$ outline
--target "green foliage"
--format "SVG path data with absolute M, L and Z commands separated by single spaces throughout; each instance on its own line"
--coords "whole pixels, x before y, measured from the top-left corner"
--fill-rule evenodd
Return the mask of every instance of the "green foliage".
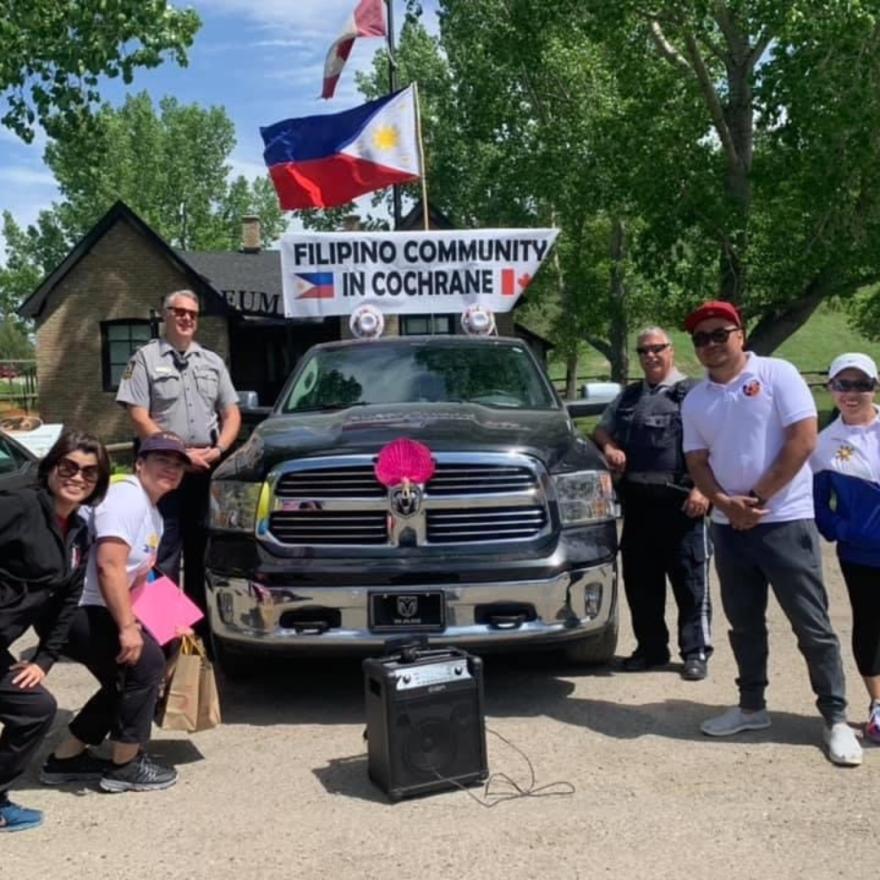
M 0 361 L 9 360 L 29 360 L 34 358 L 35 354 L 34 347 L 21 323 L 12 317 L 5 317 L 0 320 Z
M 128 97 L 119 109 L 104 104 L 82 136 L 49 142 L 44 159 L 55 175 L 64 201 L 55 209 L 56 221 L 69 241 L 86 232 L 116 199 L 122 199 L 170 243 L 185 250 L 224 250 L 237 247 L 240 237 L 241 214 L 260 214 L 265 244 L 274 240 L 285 225 L 268 177 L 252 186 L 243 177 L 229 182 L 230 166 L 226 163 L 235 145 L 234 125 L 223 108 L 181 104 L 173 97 L 162 98 L 157 109 L 146 92 Z
M 185 105 L 170 97 L 162 98 L 157 109 L 146 93 L 128 97 L 119 109 L 105 104 L 77 136 L 50 141 L 43 157 L 55 176 L 63 200 L 48 210 L 41 211 L 35 224 L 23 231 L 8 212 L 4 214 L 5 267 L 0 268 L 0 315 L 10 315 L 117 199 L 122 199 L 173 246 L 186 250 L 236 250 L 240 244 L 242 215 L 259 215 L 264 246 L 272 243 L 287 225 L 268 176 L 250 182 L 242 176 L 230 180 L 229 157 L 235 145 L 234 126 L 223 108 Z
M 178 10 L 163 0 L 5 0 L 0 17 L 0 96 L 8 106 L 0 122 L 29 143 L 33 138 L 35 124 L 41 123 L 51 136 L 57 136 L 69 125 L 80 126 L 100 97 L 99 77 L 120 77 L 129 85 L 136 69 L 157 67 L 168 55 L 181 65 L 187 65 L 186 51 L 201 23 L 193 9 Z

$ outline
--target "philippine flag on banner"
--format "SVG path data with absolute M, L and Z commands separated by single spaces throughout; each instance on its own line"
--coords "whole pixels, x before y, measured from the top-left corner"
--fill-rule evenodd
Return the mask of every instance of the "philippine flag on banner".
M 384 15 L 384 0 L 360 0 L 354 11 L 348 18 L 341 34 L 331 46 L 325 61 L 323 85 L 321 97 L 327 99 L 333 96 L 337 83 L 357 37 L 374 37 L 385 36 L 387 32 Z
M 264 157 L 283 210 L 338 206 L 373 190 L 418 179 L 422 175 L 417 134 L 414 86 L 410 87 L 342 113 L 291 119 L 260 129 L 265 144 Z
M 332 273 L 303 273 L 294 275 L 293 286 L 295 299 L 301 300 L 310 299 L 334 299 L 334 278 Z

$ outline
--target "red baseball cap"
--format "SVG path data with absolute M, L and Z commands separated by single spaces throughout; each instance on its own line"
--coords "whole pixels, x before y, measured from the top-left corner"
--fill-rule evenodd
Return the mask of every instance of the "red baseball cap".
M 707 301 L 686 316 L 684 323 L 684 328 L 689 333 L 693 333 L 696 327 L 705 320 L 713 318 L 724 318 L 734 323 L 738 327 L 742 326 L 740 314 L 734 305 L 725 301 Z

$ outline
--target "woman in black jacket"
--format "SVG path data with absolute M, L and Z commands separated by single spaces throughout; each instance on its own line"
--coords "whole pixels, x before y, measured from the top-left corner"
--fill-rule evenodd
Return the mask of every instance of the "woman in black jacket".
M 103 498 L 109 484 L 110 466 L 106 450 L 97 438 L 85 433 L 70 431 L 62 434 L 39 465 L 37 486 L 0 493 L 0 724 L 0 832 L 22 830 L 41 824 L 42 812 L 21 807 L 8 800 L 8 785 L 21 774 L 51 725 L 56 709 L 55 700 L 42 684 L 64 644 L 81 595 L 90 540 L 88 527 L 77 511 L 82 504 L 96 504 Z M 33 660 L 17 662 L 8 648 L 32 625 L 40 637 Z

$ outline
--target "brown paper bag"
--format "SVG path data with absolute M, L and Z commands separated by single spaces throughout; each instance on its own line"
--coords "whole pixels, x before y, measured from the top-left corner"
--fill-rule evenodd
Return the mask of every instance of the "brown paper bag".
M 164 691 L 157 714 L 157 722 L 160 729 L 191 731 L 195 730 L 198 724 L 198 712 L 202 657 L 197 653 L 187 651 L 186 639 L 175 661 L 169 677 L 166 682 Z
M 221 721 L 219 698 L 213 667 L 207 656 L 203 643 L 197 636 L 185 636 L 182 640 L 181 647 L 170 673 L 157 715 L 157 722 L 161 729 L 194 732 L 211 729 L 219 725 Z
M 206 656 L 201 656 L 201 662 L 199 688 L 199 696 L 196 731 L 208 730 L 218 726 L 221 722 L 221 715 L 219 697 L 213 666 Z

